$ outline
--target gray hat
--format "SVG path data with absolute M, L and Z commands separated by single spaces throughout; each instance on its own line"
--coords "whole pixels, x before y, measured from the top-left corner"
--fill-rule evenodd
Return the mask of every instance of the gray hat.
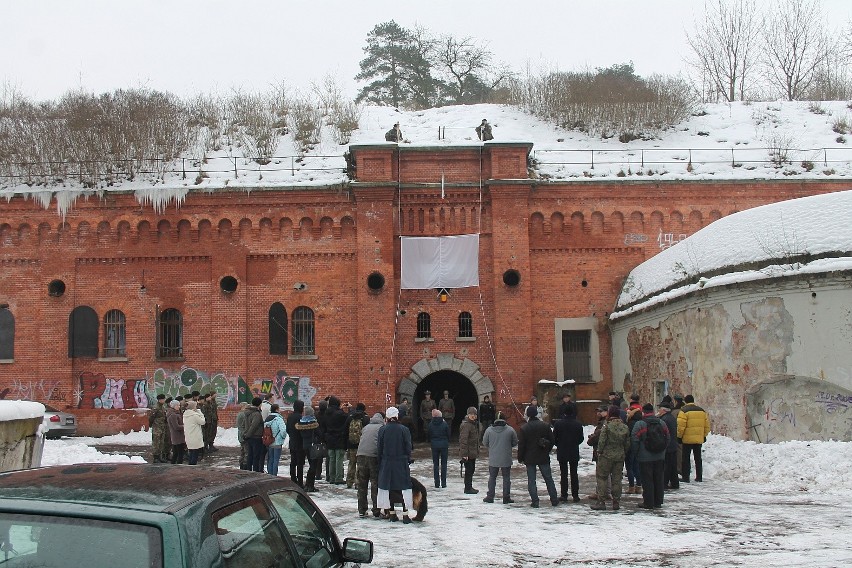
M 473 414 L 474 415 L 478 415 L 478 412 L 476 408 L 474 407 L 469 407 L 467 410 L 467 414 L 469 415 Z
M 303 416 L 312 416 L 316 415 L 314 410 L 311 406 L 307 405 L 306 404 L 303 410 Z

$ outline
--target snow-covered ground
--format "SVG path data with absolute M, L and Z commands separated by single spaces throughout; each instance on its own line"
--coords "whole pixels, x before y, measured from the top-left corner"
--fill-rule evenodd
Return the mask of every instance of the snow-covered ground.
M 664 508 L 658 512 L 637 511 L 638 495 L 624 496 L 622 511 L 592 512 L 587 500 L 551 508 L 543 497 L 541 509 L 530 509 L 523 466 L 513 466 L 513 505 L 482 503 L 486 484 L 486 457 L 480 457 L 474 479 L 479 495 L 464 495 L 457 461 L 451 458 L 447 489 L 432 489 L 431 461 L 425 447 L 417 450 L 412 472 L 429 490 L 429 512 L 423 522 L 407 525 L 357 517 L 356 491 L 320 483 L 314 498 L 342 536 L 355 536 L 372 539 L 375 544 L 374 566 L 387 567 L 409 566 L 438 567 L 461 565 L 473 567 L 616 566 L 673 566 L 677 567 L 750 566 L 835 567 L 852 565 L 852 477 L 847 473 L 852 460 L 852 442 L 787 442 L 773 445 L 742 442 L 711 434 L 704 448 L 704 483 L 682 484 L 680 490 L 667 493 Z M 43 464 L 142 460 L 97 452 L 98 444 L 150 445 L 149 432 L 135 432 L 102 438 L 68 438 L 46 441 Z M 581 445 L 580 479 L 582 495 L 594 490 L 590 447 Z M 235 429 L 220 430 L 217 445 L 236 446 Z M 282 457 L 281 475 L 287 475 L 287 455 Z M 558 490 L 558 464 L 552 462 Z M 539 495 L 547 495 L 539 477 Z

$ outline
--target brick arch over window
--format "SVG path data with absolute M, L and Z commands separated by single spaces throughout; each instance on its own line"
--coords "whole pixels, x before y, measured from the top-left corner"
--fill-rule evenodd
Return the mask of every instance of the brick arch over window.
M 450 353 L 440 353 L 434 358 L 428 359 L 424 358 L 411 366 L 409 375 L 402 379 L 397 388 L 398 398 L 406 397 L 410 400 L 414 400 L 415 391 L 420 383 L 433 373 L 446 370 L 455 372 L 464 376 L 469 380 L 476 390 L 480 400 L 486 395 L 493 397 L 495 391 L 492 381 L 481 373 L 479 365 L 469 359 L 458 359 Z

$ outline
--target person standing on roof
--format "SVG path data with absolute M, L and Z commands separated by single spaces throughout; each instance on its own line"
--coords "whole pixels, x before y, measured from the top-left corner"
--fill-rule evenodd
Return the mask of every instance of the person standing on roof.
M 484 142 L 488 141 L 493 139 L 492 128 L 485 118 L 483 119 L 480 125 L 476 127 L 476 131 L 479 139 Z

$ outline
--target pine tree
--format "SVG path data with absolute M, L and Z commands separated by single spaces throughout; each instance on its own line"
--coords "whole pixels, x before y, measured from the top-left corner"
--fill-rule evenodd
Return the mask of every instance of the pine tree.
M 434 105 L 436 101 L 437 86 L 431 74 L 432 66 L 428 57 L 431 45 L 427 36 L 419 31 L 413 33 L 391 21 L 376 25 L 367 35 L 367 45 L 364 49 L 366 56 L 360 63 L 360 71 L 354 79 L 370 82 L 359 91 L 356 101 L 419 108 L 424 108 Z

